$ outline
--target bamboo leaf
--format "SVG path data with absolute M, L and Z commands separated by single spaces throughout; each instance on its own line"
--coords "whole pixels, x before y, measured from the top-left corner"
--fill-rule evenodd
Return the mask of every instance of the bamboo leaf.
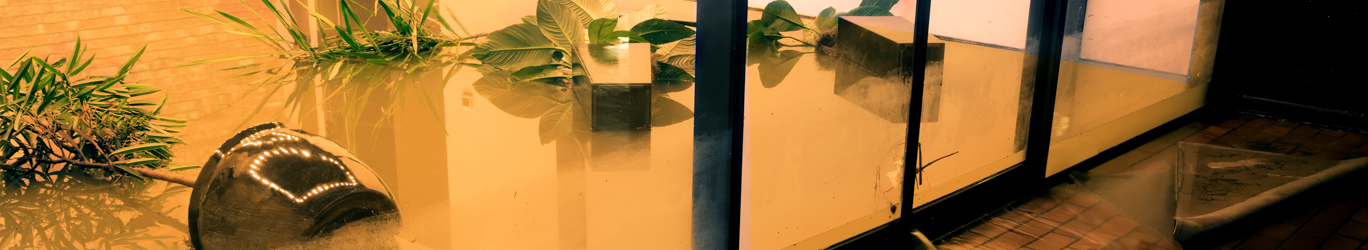
M 178 171 L 201 168 L 201 166 L 197 165 L 185 165 L 183 166 L 178 166 L 170 167 L 168 170 L 173 172 Z
M 160 143 L 146 143 L 125 147 L 114 151 L 109 155 L 117 155 L 128 154 L 150 150 L 159 148 L 168 147 L 170 144 Z
M 139 179 L 140 180 L 145 180 L 145 176 L 141 175 L 142 174 L 129 168 L 125 166 L 116 164 L 117 165 L 113 165 L 114 168 L 125 174 L 133 176 Z
M 237 56 L 218 58 L 202 60 L 189 63 L 177 66 L 178 67 L 187 67 L 200 65 L 219 62 L 232 61 L 242 60 L 249 59 L 275 56 L 277 55 L 251 55 L 249 56 Z
M 130 70 L 145 51 L 147 45 L 145 45 L 140 48 L 140 50 L 133 55 L 124 65 L 118 72 L 119 73 L 115 74 L 121 76 L 126 74 Z
M 80 58 L 81 50 L 82 52 L 81 39 L 78 34 L 76 41 L 71 57 L 72 63 L 67 65 L 67 69 L 66 69 L 65 73 L 69 75 L 74 75 L 73 70 L 75 69 L 77 62 Z

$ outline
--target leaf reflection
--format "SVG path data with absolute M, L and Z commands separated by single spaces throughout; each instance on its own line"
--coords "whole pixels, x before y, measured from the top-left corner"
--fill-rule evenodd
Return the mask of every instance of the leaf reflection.
M 166 248 L 177 246 L 183 247 L 187 229 L 184 222 L 167 216 L 180 206 L 169 207 L 165 205 L 168 199 L 185 195 L 188 187 L 160 182 L 140 181 L 129 178 L 113 182 L 99 178 L 101 170 L 67 170 L 46 173 L 35 178 L 24 178 L 10 172 L 0 173 L 4 187 L 0 191 L 0 228 L 0 248 L 9 249 L 38 248 L 56 249 L 119 248 L 144 249 L 155 246 Z
M 777 57 L 764 56 L 759 58 L 754 58 L 759 60 L 759 68 L 761 83 L 766 88 L 772 88 L 783 82 L 783 81 L 792 70 L 804 53 L 796 50 L 782 50 Z

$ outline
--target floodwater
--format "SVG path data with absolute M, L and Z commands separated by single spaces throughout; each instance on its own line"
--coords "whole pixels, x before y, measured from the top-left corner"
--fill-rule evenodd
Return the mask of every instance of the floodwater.
M 695 90 L 692 86 L 651 95 L 650 129 L 603 131 L 591 128 L 592 109 L 568 104 L 574 95 L 594 92 L 548 85 L 510 86 L 499 73 L 487 75 L 468 67 L 458 69 L 448 81 L 429 75 L 395 95 L 354 93 L 323 100 L 325 89 L 303 88 L 305 114 L 282 112 L 286 93 L 268 96 L 265 89 L 231 88 L 221 95 L 241 102 L 228 106 L 196 101 L 178 104 L 192 122 L 182 133 L 188 144 L 177 147 L 175 164 L 202 164 L 216 146 L 247 125 L 275 121 L 337 141 L 376 171 L 399 204 L 401 216 L 338 231 L 334 236 L 299 244 L 264 247 L 329 247 L 380 242 L 403 249 L 687 249 L 693 240 L 694 162 L 717 159 L 694 159 Z M 909 84 L 877 75 L 812 48 L 786 48 L 773 58 L 748 58 L 746 93 L 742 235 L 743 248 L 762 249 L 814 246 L 824 247 L 898 218 L 903 174 Z M 906 177 L 917 190 L 910 203 L 923 205 L 1022 161 L 1027 101 L 1025 57 L 1018 45 L 993 45 L 973 37 L 932 36 L 930 43 L 943 45 L 943 60 L 932 64 L 918 128 L 920 163 L 924 170 Z M 0 202 L 0 248 L 100 248 L 122 244 L 155 249 L 186 249 L 189 189 L 164 182 L 109 184 L 89 181 L 75 174 L 53 172 L 51 181 L 4 193 Z M 1157 78 L 1118 83 L 1109 75 L 1080 70 L 1066 74 L 1078 87 L 1060 95 L 1058 138 L 1068 138 L 1192 87 L 1184 82 Z M 536 12 L 533 0 L 484 8 L 456 8 L 456 14 L 470 21 L 473 33 L 491 32 Z M 1167 57 L 1135 63 L 1087 53 L 1088 58 L 1136 67 L 1143 66 L 1181 74 L 1187 62 Z M 673 20 L 694 21 L 693 1 L 663 1 Z M 651 1 L 622 1 L 617 8 L 625 13 Z M 1145 63 L 1176 61 L 1184 64 L 1171 70 Z M 1110 48 L 1112 43 L 1095 43 L 1083 48 Z M 946 16 L 948 7 L 939 7 L 933 18 Z M 1089 31 L 1087 39 L 1111 36 Z M 198 170 L 186 170 L 178 174 L 197 177 Z M 784 35 L 803 38 L 803 32 L 788 32 Z M 557 119 L 549 119 L 548 111 L 557 109 Z M 760 11 L 751 11 L 750 19 L 760 19 Z

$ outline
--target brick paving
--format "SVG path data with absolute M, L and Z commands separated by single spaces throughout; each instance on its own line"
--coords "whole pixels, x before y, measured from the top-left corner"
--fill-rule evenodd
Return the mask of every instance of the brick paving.
M 1004 211 L 938 246 L 945 249 L 1030 249 L 1047 250 L 1070 249 L 1182 249 L 1168 235 L 1143 226 L 1094 194 L 1083 190 L 1074 185 L 1065 184 L 1053 188 L 1044 195 Z M 1341 160 L 1368 156 L 1368 135 L 1289 121 L 1234 114 L 1189 123 L 1089 170 L 1093 174 L 1122 173 L 1158 164 L 1169 164 L 1178 142 L 1183 141 L 1329 160 Z M 1268 249 L 1368 249 L 1368 185 L 1352 185 L 1358 180 L 1352 180 L 1343 188 L 1336 187 L 1334 194 L 1320 196 L 1291 205 L 1290 212 L 1261 216 L 1246 224 L 1253 226 L 1231 235 L 1194 240 L 1193 249 Z

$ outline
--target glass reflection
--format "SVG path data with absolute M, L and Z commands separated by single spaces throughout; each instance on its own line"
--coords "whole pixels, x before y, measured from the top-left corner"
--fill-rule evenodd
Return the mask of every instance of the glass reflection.
M 891 1 L 840 12 L 833 7 L 809 15 L 785 13 L 796 8 L 786 1 L 773 1 L 751 16 L 747 105 L 746 194 L 750 197 L 743 213 L 744 243 L 755 249 L 824 248 L 901 217 L 898 205 L 905 201 L 921 206 L 1022 161 L 1026 118 L 1020 114 L 1030 108 L 1027 59 L 1019 45 L 1005 44 L 1025 37 L 1026 15 L 1013 19 L 1008 8 L 981 2 L 936 2 L 932 9 L 932 37 L 928 39 L 928 62 L 918 121 L 920 141 L 904 163 L 905 138 L 910 98 L 912 28 L 911 17 L 891 16 L 895 13 L 911 13 L 909 4 Z M 903 174 L 917 191 L 915 197 L 900 197 Z M 980 10 L 997 13 L 993 15 L 947 15 Z M 764 20 L 786 20 L 785 15 L 800 21 L 784 23 Z M 909 174 L 900 172 L 905 164 L 917 171 Z M 996 39 L 1016 32 L 1020 37 Z

